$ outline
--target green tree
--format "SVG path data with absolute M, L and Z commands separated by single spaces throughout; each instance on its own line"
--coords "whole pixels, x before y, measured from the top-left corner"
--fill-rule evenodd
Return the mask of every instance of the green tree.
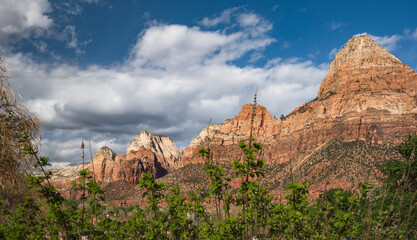
M 380 169 L 385 174 L 386 178 L 386 182 L 395 188 L 404 191 L 414 192 L 417 191 L 417 160 L 416 156 L 417 152 L 417 136 L 408 136 L 397 148 L 401 155 L 405 159 L 401 160 L 391 160 Z

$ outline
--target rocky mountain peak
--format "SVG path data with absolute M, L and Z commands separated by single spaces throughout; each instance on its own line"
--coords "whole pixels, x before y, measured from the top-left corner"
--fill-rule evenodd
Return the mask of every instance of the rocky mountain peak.
M 333 62 L 334 67 L 355 68 L 363 68 L 384 67 L 387 65 L 402 65 L 401 61 L 393 55 L 388 52 L 385 48 L 381 46 L 373 40 L 371 38 L 369 35 L 363 35 L 357 36 L 349 40 L 342 50 L 338 52 Z
M 385 90 L 395 90 L 407 87 L 407 86 L 395 83 L 396 75 L 410 74 L 414 73 L 410 67 L 404 64 L 397 58 L 377 43 L 368 35 L 363 35 L 354 37 L 348 41 L 342 50 L 337 53 L 335 59 L 331 62 L 328 72 L 319 89 L 318 97 L 322 98 L 335 93 L 341 93 L 345 90 L 357 90 L 363 86 L 370 86 L 374 92 Z M 378 78 L 384 78 L 383 80 Z
M 142 145 L 145 149 L 149 149 L 156 154 L 161 155 L 168 159 L 174 159 L 179 160 L 183 154 L 183 150 L 175 145 L 174 141 L 169 138 L 170 137 L 156 135 L 145 131 L 141 131 L 130 144 L 127 149 L 127 154 L 132 151 L 138 151 Z
M 116 154 L 113 150 L 106 146 L 104 146 L 99 149 L 99 150 L 95 155 L 93 159 L 94 160 L 98 160 L 109 159 L 114 160 L 116 156 Z
M 245 121 L 247 120 L 251 120 L 252 114 L 253 111 L 255 113 L 254 117 L 254 121 L 263 120 L 268 120 L 273 118 L 265 107 L 261 105 L 255 105 L 248 103 L 249 104 L 245 104 L 241 109 L 240 113 L 236 116 L 235 117 L 236 120 L 241 120 Z

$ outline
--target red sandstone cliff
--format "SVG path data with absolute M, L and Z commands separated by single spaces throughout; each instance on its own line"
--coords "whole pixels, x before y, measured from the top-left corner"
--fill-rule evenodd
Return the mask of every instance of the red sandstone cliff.
M 321 85 L 316 99 L 298 107 L 282 120 L 273 118 L 263 106 L 256 106 L 253 128 L 253 133 L 257 141 L 265 145 L 262 154 L 267 163 L 284 163 L 304 152 L 316 148 L 331 140 L 351 141 L 356 140 L 365 140 L 378 143 L 399 143 L 405 135 L 417 133 L 417 74 L 408 66 L 403 63 L 374 41 L 368 35 L 351 38 L 329 66 L 329 71 Z M 204 129 L 190 144 L 186 149 L 182 161 L 183 166 L 192 163 L 199 163 L 204 161 L 197 153 L 201 143 L 212 150 L 214 161 L 227 162 L 234 158 L 238 158 L 242 155 L 237 147 L 238 142 L 249 137 L 251 125 L 250 117 L 253 109 L 252 104 L 246 104 L 234 119 L 227 120 L 222 124 L 212 125 Z
M 95 180 L 102 185 L 112 184 L 118 182 L 122 182 L 135 186 L 142 177 L 144 173 L 152 173 L 155 177 L 160 177 L 177 168 L 179 162 L 183 153 L 181 149 L 176 147 L 173 141 L 169 137 L 154 135 L 143 130 L 132 142 L 127 149 L 126 155 L 120 154 L 116 155 L 114 151 L 107 147 L 102 147 L 96 154 L 90 163 L 85 164 L 85 168 L 88 168 Z M 71 197 L 76 198 L 77 196 L 71 193 L 71 182 L 77 180 L 79 176 L 79 172 L 83 169 L 83 164 L 77 166 L 52 169 L 53 174 L 52 181 L 59 191 L 66 197 Z
M 142 130 L 127 148 L 126 155 L 120 154 L 116 155 L 112 150 L 106 147 L 102 147 L 97 153 L 90 164 L 89 170 L 95 177 L 97 182 L 104 184 L 120 181 L 123 181 L 130 184 L 137 184 L 142 177 L 143 173 L 153 173 L 155 177 L 160 177 L 173 170 L 176 169 L 183 152 L 180 148 L 177 148 L 172 140 L 167 137 L 155 135 Z

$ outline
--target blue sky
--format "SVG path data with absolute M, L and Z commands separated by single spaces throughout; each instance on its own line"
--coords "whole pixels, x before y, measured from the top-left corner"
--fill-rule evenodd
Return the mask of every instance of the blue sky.
M 55 167 L 79 162 L 80 139 L 91 135 L 93 154 L 102 146 L 107 145 L 118 153 L 123 153 L 136 134 L 143 130 L 172 137 L 183 149 L 207 124 L 211 117 L 215 123 L 220 123 L 238 113 L 242 105 L 251 101 L 254 91 L 258 88 L 258 100 L 274 115 L 286 114 L 299 105 L 315 97 L 332 59 L 350 38 L 357 34 L 366 33 L 413 69 L 417 69 L 417 1 L 238 1 L 234 0 L 210 1 L 139 1 L 81 0 L 61 1 L 39 0 L 0 0 L 0 54 L 7 63 L 12 87 L 23 95 L 22 103 L 43 121 L 42 153 L 51 157 Z

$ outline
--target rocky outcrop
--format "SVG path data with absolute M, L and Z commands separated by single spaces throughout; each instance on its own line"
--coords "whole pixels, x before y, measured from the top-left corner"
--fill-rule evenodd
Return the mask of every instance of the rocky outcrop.
M 369 37 L 365 35 L 352 38 L 339 53 L 329 67 L 329 71 L 321 85 L 317 97 L 313 100 L 298 107 L 284 118 L 280 119 L 273 118 L 263 106 L 245 105 L 234 119 L 227 120 L 222 124 L 212 125 L 204 129 L 190 144 L 186 149 L 182 161 L 184 166 L 190 163 L 200 163 L 206 161 L 198 155 L 198 150 L 202 144 L 211 149 L 213 161 L 222 162 L 227 162 L 234 158 L 241 158 L 241 152 L 237 147 L 238 142 L 248 138 L 252 127 L 253 136 L 264 145 L 262 156 L 268 163 L 284 163 L 304 152 L 315 148 L 331 140 L 349 141 L 364 140 L 382 144 L 399 143 L 405 135 L 417 133 L 417 74 L 408 66 L 389 53 Z M 254 110 L 254 120 L 252 125 L 250 116 Z
M 131 151 L 138 151 L 142 146 L 145 148 L 150 150 L 159 156 L 162 166 L 166 169 L 170 171 L 175 169 L 179 167 L 181 158 L 183 154 L 183 149 L 176 147 L 175 143 L 169 137 L 163 136 L 155 135 L 146 131 L 142 131 L 131 143 L 128 147 L 126 152 L 127 156 Z
M 114 181 L 123 181 L 130 184 L 137 184 L 142 177 L 144 173 L 151 173 L 157 178 L 166 175 L 170 169 L 164 167 L 162 164 L 165 163 L 164 159 L 162 155 L 158 155 L 150 149 L 142 146 L 136 151 L 132 150 L 125 156 L 120 154 L 116 157 L 114 166 L 115 168 Z
M 143 173 L 153 173 L 155 177 L 160 177 L 177 168 L 178 165 L 183 153 L 182 149 L 176 147 L 173 141 L 167 137 L 155 135 L 142 130 L 139 135 L 137 135 L 127 149 L 126 155 L 120 154 L 116 155 L 112 150 L 107 147 L 102 147 L 97 153 L 93 159 L 89 169 L 95 177 L 96 181 L 105 184 L 119 181 L 123 181 L 132 184 L 137 184 L 142 177 Z
M 70 166 L 55 168 L 48 170 L 52 174 L 50 180 L 53 181 L 59 181 L 63 179 L 72 180 L 73 180 L 77 179 L 80 175 L 80 172 L 81 170 L 89 168 L 90 164 L 91 163 L 87 163 L 85 164 L 81 164 L 74 166 Z
M 178 167 L 181 158 L 183 153 L 182 149 L 176 147 L 174 143 L 170 138 L 156 135 L 143 131 L 132 141 L 127 150 L 126 155 L 122 154 L 117 155 L 114 151 L 107 147 L 102 147 L 95 155 L 91 163 L 82 164 L 75 166 L 59 168 L 50 170 L 53 174 L 52 180 L 54 184 L 64 197 L 78 198 L 79 194 L 73 192 L 71 188 L 72 182 L 78 180 L 81 169 L 88 169 L 96 181 L 103 186 L 111 184 L 121 185 L 123 183 L 131 186 L 135 186 L 143 176 L 143 173 L 152 173 L 156 178 L 161 177 L 174 170 Z
M 78 199 L 81 195 L 81 192 L 77 192 L 72 190 L 72 184 L 73 182 L 78 180 L 80 176 L 80 172 L 84 169 L 88 169 L 90 165 L 90 163 L 85 163 L 87 164 L 81 164 L 74 166 L 69 166 L 51 169 L 47 171 L 51 172 L 51 177 L 50 181 L 54 187 L 56 187 L 62 196 L 66 198 Z
M 116 152 L 105 146 L 99 149 L 99 150 L 94 157 L 90 165 L 89 166 L 89 170 L 94 176 L 96 180 L 96 181 L 108 183 L 113 181 L 113 173 L 115 172 L 115 168 L 114 164 L 116 156 Z

